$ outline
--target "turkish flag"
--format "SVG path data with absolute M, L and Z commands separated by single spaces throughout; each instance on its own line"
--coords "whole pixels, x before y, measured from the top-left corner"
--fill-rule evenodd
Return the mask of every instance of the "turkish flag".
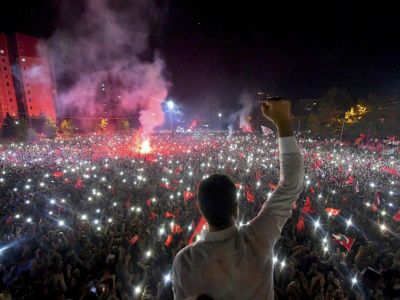
M 147 201 L 146 199 L 146 204 L 149 208 L 151 205 L 151 200 L 149 199 Z
M 354 238 L 346 237 L 345 235 L 339 234 L 332 234 L 332 235 L 336 242 L 337 242 L 345 248 L 346 248 L 347 251 L 350 251 L 354 242 L 355 239 Z
M 400 220 L 400 209 L 393 217 L 392 219 L 397 222 L 399 222 Z
M 346 181 L 346 184 L 349 185 L 353 184 L 354 178 L 351 176 L 350 175 Z
M 150 220 L 154 220 L 159 216 L 153 212 L 150 212 L 149 217 Z
M 187 201 L 193 198 L 194 197 L 194 193 L 193 193 L 189 191 L 184 191 L 184 201 Z
M 84 184 L 82 180 L 80 179 L 82 178 L 78 178 L 74 186 L 75 189 L 80 189 L 84 187 Z
M 373 202 L 373 204 L 371 210 L 373 212 L 374 212 L 378 211 L 378 207 L 380 204 L 380 193 L 378 192 L 376 192 L 376 196 Z
M 329 214 L 333 216 L 337 216 L 340 212 L 341 210 L 339 209 L 327 207 L 326 209 L 325 207 L 325 211 Z
M 168 234 L 167 239 L 165 241 L 164 245 L 167 247 L 169 247 L 171 244 L 173 240 L 172 235 L 170 234 Z
M 64 175 L 65 174 L 61 171 L 57 171 L 53 173 L 53 176 L 57 178 L 63 177 Z
M 174 224 L 171 229 L 172 233 L 177 234 L 179 234 L 183 232 L 183 231 L 180 225 L 178 224 Z
M 252 190 L 251 186 L 246 186 L 245 188 L 245 192 L 246 198 L 249 203 L 254 203 L 255 199 L 255 197 L 252 191 Z
M 5 222 L 8 226 L 9 225 L 12 224 L 13 220 L 13 216 L 9 215 L 11 216 L 8 216 Z
M 129 241 L 129 242 L 131 245 L 135 245 L 138 240 L 139 240 L 139 236 L 137 235 L 133 236 Z
M 240 189 L 241 185 L 240 183 L 235 183 L 236 188 L 239 189 Z
M 300 232 L 304 230 L 305 226 L 304 220 L 304 216 L 302 215 L 301 215 L 298 220 L 297 225 L 296 223 L 296 228 L 297 232 Z
M 199 222 L 189 239 L 188 243 L 189 245 L 192 244 L 193 241 L 196 236 L 202 231 L 203 227 L 207 225 L 207 222 L 203 215 L 201 218 Z
M 381 172 L 389 173 L 389 174 L 400 177 L 400 172 L 397 170 L 396 169 L 385 166 L 381 167 Z
M 306 199 L 306 201 L 302 210 L 303 213 L 311 213 L 315 212 L 315 209 L 312 208 L 311 201 L 309 196 L 307 196 Z
M 173 218 L 176 216 L 172 213 L 167 211 L 166 213 L 165 211 L 164 217 L 167 218 Z

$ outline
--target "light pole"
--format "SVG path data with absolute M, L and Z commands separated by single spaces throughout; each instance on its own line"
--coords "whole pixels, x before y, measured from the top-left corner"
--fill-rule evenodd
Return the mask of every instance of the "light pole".
M 221 129 L 221 120 L 222 114 L 220 111 L 218 114 L 218 127 L 220 131 Z
M 171 100 L 170 99 L 167 103 L 167 106 L 169 110 L 170 114 L 170 125 L 171 135 L 173 131 L 173 110 L 175 105 L 173 101 Z

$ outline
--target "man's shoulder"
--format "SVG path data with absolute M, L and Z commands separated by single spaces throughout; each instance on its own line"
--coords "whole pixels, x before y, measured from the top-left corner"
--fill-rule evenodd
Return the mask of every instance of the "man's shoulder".
M 193 262 L 194 258 L 196 255 L 198 249 L 201 248 L 202 242 L 199 241 L 185 247 L 178 252 L 175 257 L 173 263 L 174 266 L 181 265 L 186 266 L 190 265 L 190 262 Z

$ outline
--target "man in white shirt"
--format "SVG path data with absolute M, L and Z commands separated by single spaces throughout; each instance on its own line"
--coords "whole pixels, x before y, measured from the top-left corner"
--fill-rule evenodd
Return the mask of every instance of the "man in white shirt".
M 274 299 L 273 280 L 273 254 L 274 245 L 280 237 L 282 228 L 292 213 L 292 203 L 297 200 L 303 189 L 303 162 L 297 143 L 294 137 L 290 119 L 290 101 L 283 98 L 273 98 L 262 104 L 263 115 L 274 123 L 278 131 L 280 156 L 280 178 L 278 186 L 263 205 L 259 214 L 246 225 L 239 228 L 236 224 L 238 213 L 238 206 L 234 182 L 227 175 L 215 174 L 202 181 L 198 189 L 198 202 L 201 214 L 207 219 L 209 227 L 202 232 L 200 241 L 186 247 L 179 252 L 174 259 L 172 276 L 174 295 L 175 299 L 195 299 L 202 295 L 204 299 L 238 299 L 242 300 L 251 299 Z

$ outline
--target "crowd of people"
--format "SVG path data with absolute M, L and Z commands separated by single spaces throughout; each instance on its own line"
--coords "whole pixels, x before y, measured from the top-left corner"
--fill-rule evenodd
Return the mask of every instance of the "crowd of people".
M 34 143 L 3 143 L 0 147 L 0 299 L 173 299 L 169 272 L 176 253 L 191 241 L 195 242 L 199 227 L 200 217 L 196 204 L 196 187 L 201 180 L 214 173 L 226 173 L 236 182 L 240 209 L 239 226 L 243 226 L 255 216 L 278 182 L 279 170 L 277 139 L 274 135 L 242 134 L 227 135 L 220 132 L 188 133 L 152 135 L 145 154 L 130 135 L 86 135 L 67 139 L 45 140 Z M 343 144 L 336 140 L 303 139 L 298 140 L 303 151 L 306 176 L 304 190 L 300 198 L 293 206 L 293 216 L 287 223 L 275 250 L 275 296 L 279 299 L 400 299 L 400 156 L 398 144 L 385 145 L 385 151 L 377 152 L 354 143 Z

